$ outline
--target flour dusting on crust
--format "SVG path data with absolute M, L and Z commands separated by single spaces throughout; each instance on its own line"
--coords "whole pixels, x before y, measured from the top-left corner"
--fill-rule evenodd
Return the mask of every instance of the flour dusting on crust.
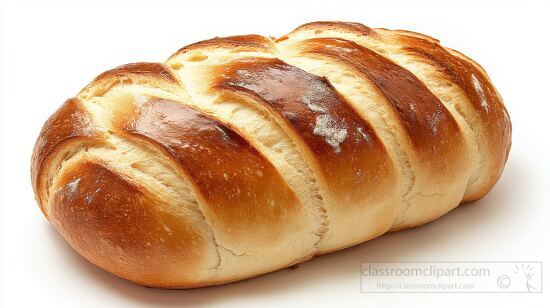
M 307 101 L 307 105 L 309 109 L 315 112 L 323 113 L 327 112 L 325 111 L 327 110 L 311 101 Z
M 346 129 L 337 125 L 336 121 L 333 120 L 330 115 L 324 114 L 316 117 L 316 121 L 313 133 L 320 136 L 325 137 L 326 142 L 333 147 L 336 154 L 341 152 L 340 144 L 346 139 L 348 133 Z
M 79 183 L 82 180 L 79 178 L 76 179 L 70 182 L 66 185 L 68 193 L 72 194 L 75 193 L 78 187 Z

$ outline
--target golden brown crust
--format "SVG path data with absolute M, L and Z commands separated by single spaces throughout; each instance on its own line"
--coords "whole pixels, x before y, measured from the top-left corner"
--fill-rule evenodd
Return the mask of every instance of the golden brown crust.
M 116 172 L 111 170 L 100 162 L 90 161 L 82 161 L 67 169 L 58 181 L 54 195 L 50 214 L 52 223 L 67 240 L 73 248 L 93 263 L 117 275 L 138 283 L 161 286 L 169 286 L 179 284 L 193 284 L 202 260 L 201 255 L 204 251 L 205 240 L 184 217 L 174 215 L 163 209 L 161 200 L 150 194 L 145 187 L 138 186 Z
M 467 202 L 478 199 L 488 193 L 500 176 L 509 152 L 511 141 L 511 126 L 509 117 L 496 90 L 489 80 L 484 70 L 475 62 L 459 53 L 440 45 L 438 40 L 422 34 L 404 30 L 371 29 L 375 33 L 367 36 L 358 34 L 352 30 L 345 23 L 333 22 L 330 28 L 317 34 L 308 29 L 298 28 L 287 35 L 285 39 L 299 37 L 298 41 L 306 38 L 317 37 L 331 37 L 348 39 L 358 43 L 394 60 L 418 76 L 433 91 L 438 93 L 438 97 L 448 99 L 445 106 L 454 110 L 453 117 L 460 118 L 462 134 L 470 136 L 469 146 L 475 166 L 463 201 Z M 480 106 L 483 111 L 492 115 L 481 115 Z M 484 80 L 477 75 L 484 75 Z M 486 94 L 490 92 L 497 95 Z M 495 108 L 491 107 L 495 103 Z M 492 128 L 487 126 L 497 126 Z
M 353 203 L 359 202 L 376 190 L 373 182 L 385 187 L 385 181 L 374 181 L 375 178 L 391 178 L 391 163 L 382 144 L 370 125 L 366 123 L 326 79 L 311 74 L 277 59 L 250 58 L 245 60 L 239 60 L 217 68 L 213 75 L 218 76 L 213 85 L 215 89 L 248 97 L 253 102 L 273 111 L 293 129 L 296 135 L 300 137 L 314 156 L 325 178 L 329 180 L 329 188 L 333 194 L 339 196 L 343 194 Z
M 398 41 L 404 45 L 403 49 L 435 65 L 441 72 L 447 76 L 465 92 L 469 99 L 470 106 L 476 110 L 476 115 L 482 124 L 483 132 L 478 132 L 486 136 L 488 154 L 491 158 L 484 167 L 489 170 L 481 189 L 477 194 L 470 196 L 467 201 L 477 200 L 487 193 L 495 184 L 503 170 L 511 145 L 511 126 L 508 114 L 498 94 L 483 71 L 479 70 L 474 63 L 453 55 L 438 44 L 418 37 L 402 36 Z
M 78 94 L 78 98 L 70 99 L 46 122 L 34 149 L 31 168 L 32 186 L 41 209 L 75 250 L 95 264 L 123 278 L 145 285 L 169 288 L 187 288 L 225 283 L 273 271 L 324 253 L 354 245 L 384 233 L 433 220 L 463 202 L 477 199 L 488 192 L 502 172 L 510 147 L 511 124 L 501 99 L 484 70 L 474 61 L 455 51 L 441 46 L 435 38 L 404 30 L 373 29 L 357 23 L 315 22 L 301 26 L 278 40 L 252 35 L 216 38 L 182 47 L 165 63 L 130 63 L 101 74 Z
M 233 52 L 262 51 L 270 52 L 273 46 L 273 42 L 268 38 L 258 35 L 239 35 L 241 36 L 218 37 L 194 43 L 186 46 L 180 49 L 170 57 L 170 59 L 174 57 L 194 50 L 211 49 L 228 49 Z
M 80 142 L 83 144 L 102 143 L 101 133 L 96 128 L 88 112 L 84 109 L 80 100 L 76 98 L 71 98 L 64 103 L 47 121 L 43 127 L 34 147 L 31 168 L 31 179 L 33 188 L 39 204 L 43 212 L 47 216 L 44 206 L 46 202 L 47 188 L 45 183 L 47 179 L 46 172 L 52 160 L 64 147 L 68 147 L 68 143 Z
M 298 46 L 302 48 L 302 54 L 320 55 L 328 58 L 332 61 L 341 62 L 349 69 L 358 71 L 373 82 L 386 98 L 409 137 L 413 147 L 423 164 L 424 170 L 433 172 L 431 176 L 441 175 L 445 177 L 447 173 L 455 173 L 464 169 L 465 159 L 465 145 L 457 122 L 434 94 L 414 75 L 400 66 L 371 50 L 350 41 L 331 38 L 320 38 L 301 41 Z M 454 166 L 458 170 L 451 170 Z
M 294 216 L 301 206 L 293 192 L 284 182 L 278 172 L 265 158 L 244 139 L 226 125 L 203 113 L 173 101 L 158 99 L 152 99 L 141 105 L 132 117 L 128 117 L 122 131 L 155 144 L 175 159 L 178 165 L 191 179 L 204 202 L 207 217 L 215 227 L 223 232 L 217 238 L 226 239 L 222 242 L 240 248 L 249 245 L 258 245 L 267 241 L 277 242 L 279 237 L 293 226 Z M 269 190 L 263 189 L 265 183 L 269 183 Z
M 120 66 L 108 71 L 104 72 L 94 79 L 94 82 L 97 82 L 103 79 L 114 78 L 125 78 L 130 76 L 135 75 L 142 77 L 158 78 L 172 83 L 177 83 L 177 80 L 171 72 L 164 65 L 157 63 L 140 62 L 138 63 L 133 63 L 127 64 Z
M 369 84 L 372 90 L 380 93 L 377 99 L 380 105 L 388 105 L 384 108 L 392 122 L 391 130 L 396 131 L 399 126 L 403 132 L 404 138 L 398 138 L 397 142 L 404 156 L 400 160 L 400 170 L 406 174 L 412 173 L 401 191 L 405 205 L 392 228 L 396 229 L 423 223 L 441 215 L 444 208 L 456 206 L 457 198 L 461 198 L 469 175 L 467 143 L 462 134 L 459 125 L 439 99 L 412 73 L 376 52 L 351 41 L 337 38 L 314 38 L 298 41 L 293 47 L 298 49 L 297 57 L 321 58 L 332 63 L 338 63 L 340 68 L 356 75 L 357 83 Z M 435 196 L 446 192 L 447 198 L 430 197 L 441 205 L 431 210 L 423 196 Z M 456 178 L 453 182 L 447 179 L 447 174 L 454 174 Z M 391 142 L 385 139 L 387 146 Z
M 84 99 L 103 95 L 109 91 L 112 88 L 120 84 L 130 84 L 134 83 L 138 84 L 142 81 L 148 82 L 153 86 L 168 90 L 174 87 L 179 87 L 179 83 L 177 79 L 170 70 L 160 63 L 139 62 L 126 64 L 107 71 L 99 75 L 79 93 L 78 97 Z
M 442 139 L 455 138 L 459 131 L 458 124 L 437 98 L 413 74 L 396 64 L 373 51 L 346 40 L 327 38 L 321 38 L 302 41 L 304 54 L 318 54 L 330 57 L 333 61 L 339 61 L 360 71 L 375 83 L 388 100 L 398 115 L 417 149 L 433 152 L 429 155 L 434 155 Z
M 350 22 L 328 21 L 321 21 L 317 22 L 313 22 L 305 24 L 300 26 L 291 32 L 297 32 L 307 30 L 323 31 L 332 30 L 342 30 L 354 33 L 359 35 L 366 36 L 376 36 L 376 32 L 371 28 L 360 23 Z

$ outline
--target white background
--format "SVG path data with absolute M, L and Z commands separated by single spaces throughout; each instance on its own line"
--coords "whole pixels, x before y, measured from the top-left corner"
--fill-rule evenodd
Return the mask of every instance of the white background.
M 206 305 L 229 306 L 369 306 L 373 307 L 402 306 L 444 307 L 461 306 L 528 307 L 550 301 L 548 294 L 360 294 L 360 264 L 364 261 L 453 261 L 544 261 L 544 278 L 549 279 L 550 255 L 548 236 L 550 232 L 550 163 L 549 116 L 550 108 L 549 21 L 550 5 L 541 1 L 458 1 L 454 3 L 443 1 L 261 1 L 196 1 L 5 1 L 1 2 L 0 33 L 1 64 L 0 138 L 0 307 L 116 307 Z M 252 33 L 280 36 L 302 23 L 316 20 L 340 20 L 361 22 L 373 27 L 400 28 L 426 33 L 440 39 L 442 43 L 465 53 L 484 66 L 503 96 L 513 121 L 513 146 L 504 174 L 492 192 L 479 202 L 459 208 L 431 224 L 410 230 L 386 235 L 354 248 L 324 256 L 303 264 L 297 270 L 285 270 L 225 286 L 183 291 L 156 290 L 137 286 L 115 277 L 89 264 L 72 250 L 42 216 L 33 198 L 29 172 L 32 147 L 43 123 L 65 99 L 73 95 L 95 76 L 105 70 L 124 63 L 139 61 L 162 61 L 183 45 L 215 36 Z

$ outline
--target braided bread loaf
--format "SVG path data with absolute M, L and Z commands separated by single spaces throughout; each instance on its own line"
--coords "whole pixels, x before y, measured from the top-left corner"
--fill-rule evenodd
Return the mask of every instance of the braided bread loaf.
M 479 199 L 491 189 L 502 172 L 511 144 L 511 123 L 501 99 L 482 67 L 458 52 L 441 46 L 437 40 L 417 33 L 370 28 L 356 23 L 318 22 L 303 25 L 280 39 L 252 35 L 217 38 L 185 46 L 163 63 L 138 63 L 125 65 L 103 73 L 57 111 L 46 123 L 36 144 L 32 160 L 32 184 L 41 210 L 76 251 L 93 263 L 120 277 L 148 286 L 186 288 L 225 283 L 280 269 L 326 253 L 361 243 L 387 232 L 430 222 L 462 203 Z

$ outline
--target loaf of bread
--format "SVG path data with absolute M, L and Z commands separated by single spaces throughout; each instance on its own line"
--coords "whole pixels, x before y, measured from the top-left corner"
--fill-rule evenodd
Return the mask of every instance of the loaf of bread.
M 373 29 L 357 23 L 315 22 L 301 26 L 279 39 L 251 35 L 217 38 L 192 44 L 180 49 L 164 63 L 132 63 L 102 73 L 75 97 L 67 100 L 45 124 L 36 143 L 32 160 L 32 185 L 42 212 L 75 250 L 92 263 L 116 275 L 143 285 L 167 288 L 189 288 L 226 283 L 281 269 L 319 255 L 362 243 L 387 232 L 424 224 L 441 216 L 463 202 L 475 201 L 489 192 L 501 174 L 511 146 L 511 124 L 502 100 L 483 69 L 475 62 L 453 49 L 442 47 L 436 39 L 417 33 L 399 30 Z

